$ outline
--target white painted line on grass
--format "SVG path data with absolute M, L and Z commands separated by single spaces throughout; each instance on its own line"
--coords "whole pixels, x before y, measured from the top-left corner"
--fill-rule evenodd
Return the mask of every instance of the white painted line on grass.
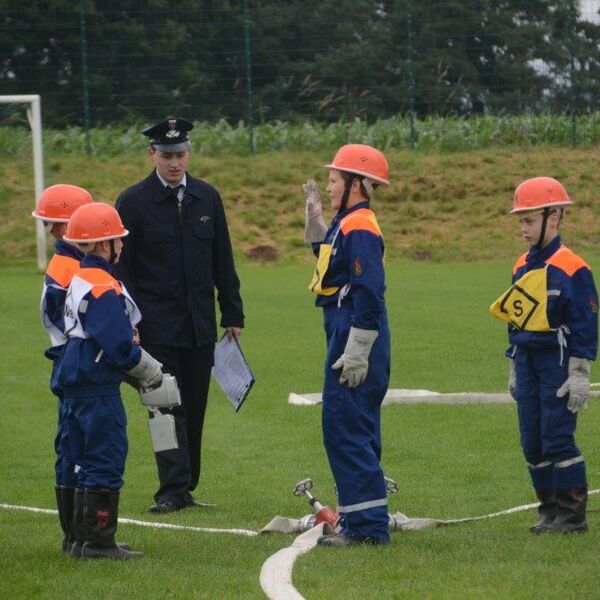
M 190 526 L 173 524 L 124 518 L 119 518 L 118 523 L 129 524 L 145 527 L 160 529 L 167 529 L 215 533 L 227 533 L 246 536 L 250 537 L 259 535 L 257 531 L 242 529 L 232 529 L 208 528 Z M 0 503 L 0 508 L 12 510 L 20 510 L 29 512 L 49 514 L 58 514 L 56 510 L 25 506 L 13 505 Z

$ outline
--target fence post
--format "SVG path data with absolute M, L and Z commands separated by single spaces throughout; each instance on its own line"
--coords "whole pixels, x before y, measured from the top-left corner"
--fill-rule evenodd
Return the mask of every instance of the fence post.
M 570 98 L 571 134 L 571 140 L 573 146 L 577 145 L 576 103 L 577 97 L 575 63 L 575 39 L 576 11 L 575 0 L 569 0 L 568 13 L 569 45 L 570 64 L 569 67 L 570 93 Z
M 243 4 L 244 16 L 244 32 L 245 48 L 246 70 L 246 104 L 247 122 L 249 137 L 249 148 L 251 153 L 255 152 L 254 132 L 253 123 L 253 108 L 252 85 L 251 60 L 251 52 L 250 17 L 248 7 L 248 0 L 244 0 Z
M 85 12 L 85 0 L 80 0 L 79 5 L 79 18 L 80 40 L 81 51 L 82 73 L 83 97 L 83 116 L 85 139 L 86 154 L 91 155 L 90 134 L 89 97 L 89 85 L 87 61 L 87 42 L 86 35 Z
M 406 0 L 407 18 L 407 62 L 408 84 L 408 95 L 409 103 L 408 107 L 409 111 L 410 133 L 410 148 L 414 150 L 416 141 L 415 128 L 414 97 L 414 83 L 413 62 L 412 57 L 413 53 L 412 40 L 412 9 L 411 0 Z

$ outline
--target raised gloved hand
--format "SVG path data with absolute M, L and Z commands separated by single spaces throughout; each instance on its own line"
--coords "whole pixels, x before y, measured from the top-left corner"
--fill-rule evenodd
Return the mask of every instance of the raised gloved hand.
M 126 372 L 126 374 L 137 380 L 141 389 L 148 389 L 156 387 L 162 383 L 162 372 L 161 370 L 162 364 L 154 358 L 142 348 L 140 360 L 136 366 Z
M 509 393 L 515 401 L 517 396 L 515 396 L 516 390 L 516 372 L 514 359 L 509 358 L 509 368 L 508 389 Z
M 586 359 L 574 357 L 570 357 L 568 367 L 568 378 L 557 391 L 557 397 L 561 398 L 569 394 L 567 405 L 568 410 L 573 413 L 577 413 L 580 409 L 588 407 L 588 401 L 590 390 L 590 372 L 591 368 L 590 361 Z
M 324 240 L 327 228 L 322 215 L 322 207 L 318 185 L 314 179 L 310 179 L 302 186 L 305 197 L 305 228 L 304 239 L 305 243 L 318 243 Z
M 368 368 L 368 360 L 371 349 L 379 333 L 374 330 L 367 330 L 351 327 L 348 339 L 343 353 L 337 361 L 332 365 L 332 369 L 343 369 L 339 381 L 341 384 L 345 384 L 350 388 L 355 388 L 364 382 L 367 376 Z

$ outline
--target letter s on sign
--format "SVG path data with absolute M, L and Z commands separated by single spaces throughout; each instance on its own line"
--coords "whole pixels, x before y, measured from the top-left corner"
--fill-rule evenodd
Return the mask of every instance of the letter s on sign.
M 515 301 L 514 301 L 513 305 L 515 316 L 520 317 L 521 317 L 523 313 L 523 309 L 521 300 L 517 300 Z

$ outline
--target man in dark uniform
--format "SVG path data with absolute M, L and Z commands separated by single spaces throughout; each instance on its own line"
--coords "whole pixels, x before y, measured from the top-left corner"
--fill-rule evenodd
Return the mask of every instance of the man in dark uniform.
M 198 505 L 190 493 L 198 484 L 201 466 L 201 439 L 217 333 L 214 292 L 216 286 L 222 325 L 230 338 L 239 336 L 244 324 L 239 278 L 236 273 L 228 229 L 222 201 L 218 191 L 206 182 L 192 177 L 186 172 L 191 145 L 186 134 L 194 125 L 183 118 L 170 118 L 142 131 L 151 140 L 148 153 L 156 168 L 147 178 L 122 192 L 117 200 L 116 207 L 130 235 L 126 238 L 117 273 L 123 280 L 143 314 L 139 329 L 141 345 L 163 365 L 163 370 L 176 376 L 181 394 L 182 406 L 161 412 L 174 415 L 178 448 L 155 453 L 160 483 L 151 512 L 164 513 Z

